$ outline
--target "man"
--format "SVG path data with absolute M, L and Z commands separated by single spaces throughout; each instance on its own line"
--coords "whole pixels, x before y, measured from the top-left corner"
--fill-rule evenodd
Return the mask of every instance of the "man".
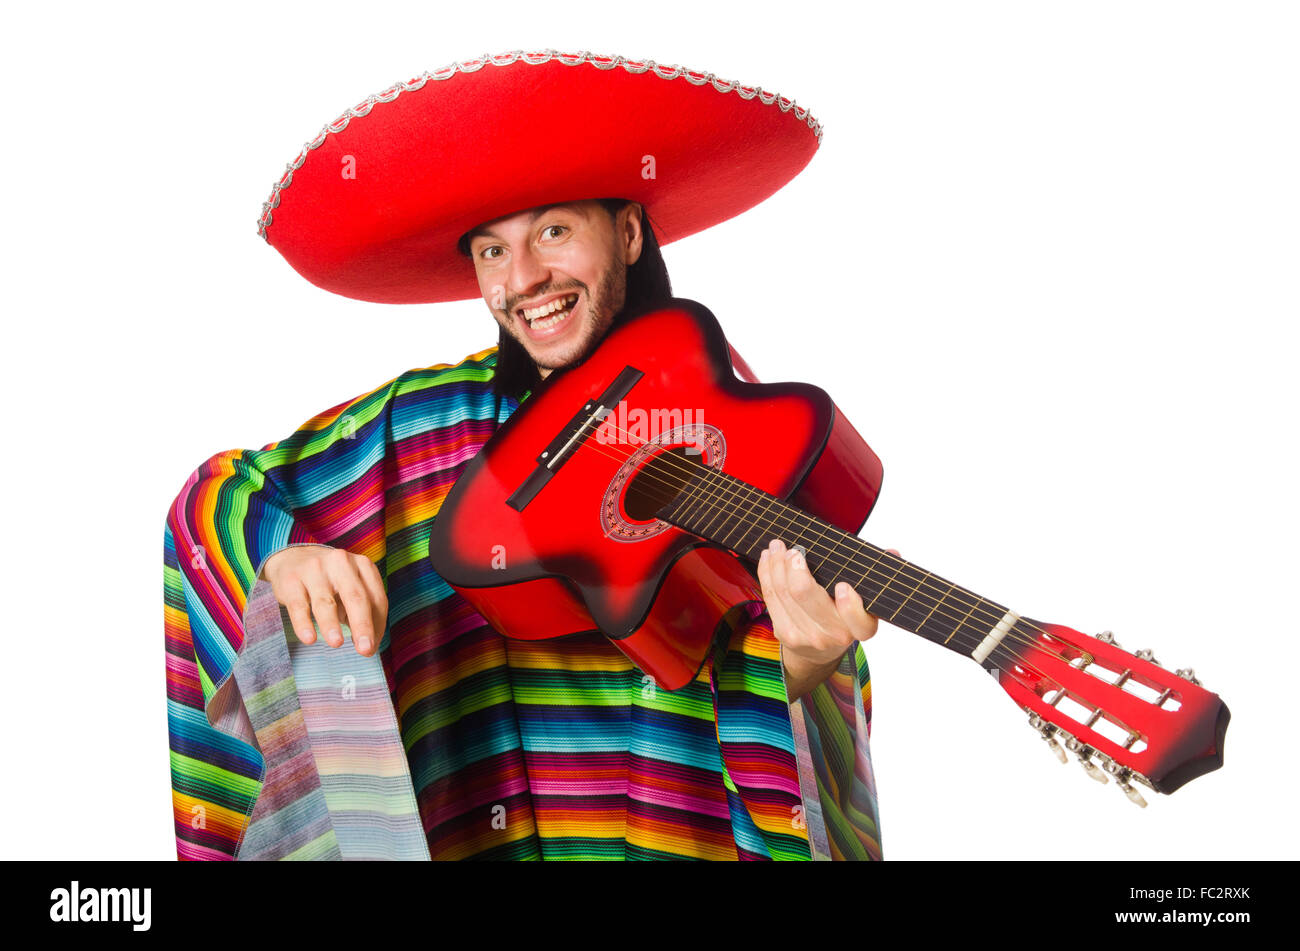
M 444 254 L 452 244 L 499 325 L 499 346 L 456 363 L 411 372 L 314 418 L 291 437 L 259 452 L 218 453 L 195 472 L 169 513 L 165 550 L 169 619 L 169 687 L 178 855 L 185 858 L 420 857 L 449 858 L 738 858 L 879 857 L 873 786 L 866 746 L 866 660 L 855 644 L 874 635 L 877 623 L 848 585 L 833 598 L 813 580 L 801 558 L 775 540 L 757 568 L 765 603 L 737 605 L 697 680 L 680 691 L 656 691 L 609 641 L 595 633 L 546 642 L 512 641 L 493 631 L 430 570 L 427 527 L 456 472 L 550 373 L 584 358 L 618 320 L 672 295 L 643 201 L 607 198 L 547 202 L 493 217 L 438 243 L 445 257 L 427 271 L 451 271 Z M 367 737 L 371 766 L 338 765 L 355 736 Z M 361 253 L 350 264 L 375 298 L 375 263 Z M 316 649 L 285 649 L 280 605 L 299 643 Z M 553 73 L 570 102 L 580 77 Z M 383 246 L 387 274 L 402 272 L 388 239 Z M 347 641 L 356 648 L 352 659 L 325 656 Z M 357 714 L 358 683 L 370 706 Z M 626 95 L 645 97 L 645 82 Z M 654 203 L 673 209 L 665 192 Z M 312 254 L 328 241 L 313 236 Z
M 586 201 L 536 208 L 480 226 L 464 237 L 482 293 L 501 329 L 503 348 L 513 340 L 524 353 L 524 377 L 530 363 L 538 383 L 555 370 L 579 361 L 593 349 L 626 307 L 627 270 L 641 258 L 643 244 L 643 211 L 637 203 Z M 827 677 L 854 641 L 873 637 L 878 619 L 866 612 L 859 594 L 842 581 L 835 601 L 812 579 L 798 550 L 786 550 L 781 540 L 773 538 L 770 563 L 765 555 L 758 571 L 782 655 L 791 702 Z M 295 632 L 304 644 L 314 643 L 311 607 L 331 647 L 342 644 L 338 604 L 346 600 L 358 622 L 351 625 L 357 649 L 365 655 L 375 651 L 388 607 L 375 565 L 362 557 L 330 558 L 318 551 L 287 551 L 267 560 L 266 575 L 293 620 Z M 657 247 L 649 266 L 663 291 L 671 290 Z

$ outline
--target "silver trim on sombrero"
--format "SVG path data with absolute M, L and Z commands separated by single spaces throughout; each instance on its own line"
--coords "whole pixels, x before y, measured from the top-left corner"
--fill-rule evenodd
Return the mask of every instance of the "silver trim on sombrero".
M 569 53 L 549 49 L 535 52 L 515 51 L 499 54 L 486 54 L 478 58 L 452 64 L 403 82 L 399 82 L 346 111 L 333 121 L 325 125 L 317 136 L 305 144 L 296 158 L 286 165 L 285 175 L 273 186 L 270 198 L 262 204 L 262 214 L 258 222 L 258 235 L 268 242 L 267 231 L 273 220 L 272 211 L 280 204 L 280 193 L 291 184 L 294 172 L 302 167 L 309 152 L 323 144 L 328 134 L 341 132 L 353 118 L 366 116 L 376 103 L 391 102 L 404 91 L 414 91 L 423 87 L 428 80 L 448 80 L 458 72 L 473 73 L 487 65 L 507 66 L 521 60 L 530 65 L 539 65 L 554 59 L 566 65 L 589 64 L 597 68 L 607 70 L 620 66 L 634 74 L 652 71 L 661 78 L 669 80 L 680 77 L 697 86 L 709 83 L 720 93 L 734 92 L 746 101 L 756 97 L 765 105 L 775 104 L 784 112 L 794 111 L 796 118 L 804 121 L 815 134 L 820 146 L 823 128 L 807 108 L 798 106 L 794 100 L 734 81 L 720 80 L 713 74 L 676 66 L 663 66 L 651 60 L 638 60 L 593 54 L 588 51 Z

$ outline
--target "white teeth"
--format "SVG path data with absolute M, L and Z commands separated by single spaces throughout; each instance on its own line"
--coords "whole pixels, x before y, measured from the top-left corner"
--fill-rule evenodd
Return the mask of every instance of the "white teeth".
M 522 313 L 525 318 L 532 321 L 545 316 L 567 306 L 572 303 L 576 303 L 577 298 L 577 294 L 570 294 L 535 309 L 524 309 Z
M 571 305 L 576 305 L 578 295 L 572 294 L 535 309 L 524 309 L 523 314 L 530 323 L 530 327 L 535 330 L 545 330 L 566 319 L 571 310 Z M 569 308 L 547 319 L 542 319 L 562 308 Z

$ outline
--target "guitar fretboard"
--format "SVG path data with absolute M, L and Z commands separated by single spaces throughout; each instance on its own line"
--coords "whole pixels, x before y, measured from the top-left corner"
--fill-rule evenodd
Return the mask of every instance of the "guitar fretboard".
M 715 542 L 756 564 L 772 538 L 778 538 L 788 547 L 801 546 L 811 574 L 832 594 L 835 583 L 846 581 L 861 595 L 865 608 L 876 617 L 969 657 L 1000 623 L 1010 616 L 1006 607 L 986 599 L 844 531 L 742 481 L 702 465 L 698 474 L 691 478 L 673 500 L 657 512 L 658 517 L 685 530 Z M 996 666 L 990 659 L 976 658 L 992 670 Z

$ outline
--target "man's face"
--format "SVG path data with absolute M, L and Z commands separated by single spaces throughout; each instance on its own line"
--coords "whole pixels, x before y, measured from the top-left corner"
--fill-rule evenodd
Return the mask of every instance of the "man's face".
M 535 208 L 486 223 L 471 231 L 470 250 L 482 295 L 497 322 L 527 350 L 543 377 L 586 356 L 602 338 L 625 303 L 627 268 L 639 258 L 642 240 L 640 206 L 634 204 L 623 208 L 614 220 L 598 202 L 592 200 Z

